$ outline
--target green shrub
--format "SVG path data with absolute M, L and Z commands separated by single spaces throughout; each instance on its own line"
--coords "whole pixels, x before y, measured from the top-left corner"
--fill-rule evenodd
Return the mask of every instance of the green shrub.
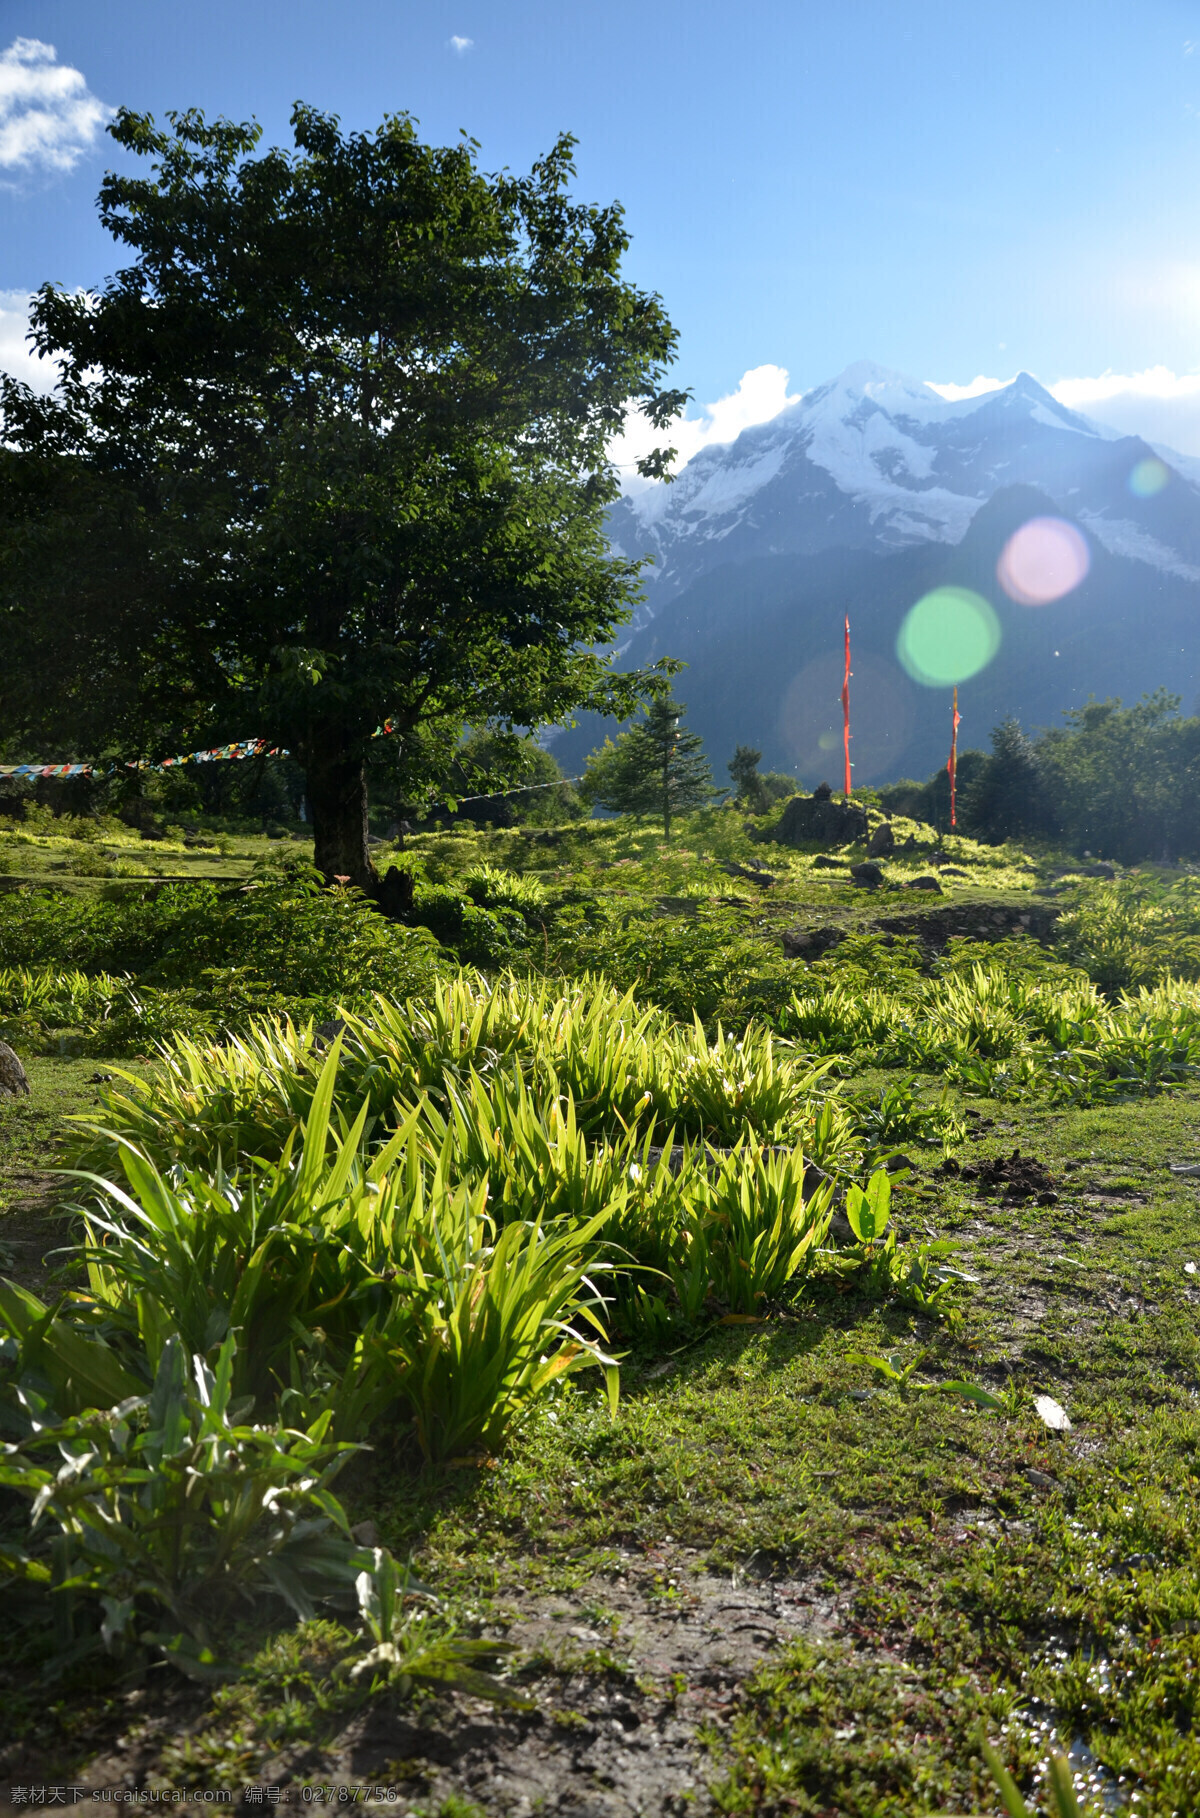
M 308 865 L 264 867 L 247 885 L 231 887 L 196 881 L 123 892 L 120 900 L 63 897 L 25 888 L 0 901 L 0 964 L 8 968 L 49 967 L 137 977 L 139 1010 L 131 1006 L 127 1033 L 132 1040 L 139 1019 L 146 1025 L 140 1040 L 150 1039 L 152 1022 L 165 1030 L 197 1026 L 184 1015 L 172 1022 L 169 1005 L 151 1012 L 152 991 L 192 992 L 190 1003 L 202 1024 L 223 1025 L 278 1006 L 326 1018 L 342 1003 L 366 1000 L 374 990 L 403 996 L 422 989 L 438 974 L 441 962 L 427 934 L 388 923 L 356 890 L 324 889 Z
M 155 1646 L 182 1670 L 203 1675 L 220 1671 L 219 1637 L 239 1606 L 252 1609 L 265 1594 L 282 1598 L 303 1620 L 314 1615 L 316 1599 L 349 1592 L 370 1556 L 355 1546 L 329 1484 L 354 1448 L 328 1441 L 328 1414 L 306 1431 L 246 1424 L 233 1394 L 235 1339 L 229 1335 L 211 1367 L 203 1356 L 188 1357 L 176 1336 L 166 1340 L 150 1394 L 61 1420 L 29 1389 L 22 1395 L 29 1417 L 29 1436 L 0 1459 L 0 1484 L 31 1499 L 31 1551 L 9 1549 L 0 1559 L 9 1572 L 45 1586 L 54 1596 L 64 1649 L 130 1643 Z M 99 1631 L 76 1628 L 79 1599 L 95 1599 L 104 1613 Z M 58 1528 L 49 1546 L 38 1544 L 51 1528 Z
M 519 910 L 506 906 L 485 909 L 452 888 L 425 884 L 417 888 L 412 915 L 418 926 L 429 929 L 441 943 L 453 949 L 464 964 L 498 968 L 510 963 L 527 945 L 525 918 Z
M 547 893 L 538 879 L 519 876 L 501 868 L 485 863 L 468 870 L 463 879 L 463 888 L 467 896 L 477 905 L 488 909 L 507 908 L 516 910 L 528 921 L 536 922 L 547 914 Z

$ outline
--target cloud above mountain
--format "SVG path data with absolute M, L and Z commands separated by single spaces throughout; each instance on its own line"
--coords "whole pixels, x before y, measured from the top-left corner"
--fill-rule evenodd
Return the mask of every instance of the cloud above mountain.
M 1161 364 L 1133 374 L 1104 373 L 1095 377 L 1071 377 L 1041 382 L 1059 402 L 1122 433 L 1142 436 L 1146 441 L 1200 457 L 1200 374 L 1177 374 Z M 789 369 L 767 363 L 746 371 L 734 390 L 709 404 L 695 405 L 665 435 L 654 432 L 636 412 L 628 414 L 625 432 L 610 448 L 626 491 L 637 492 L 649 483 L 637 479 L 635 461 L 663 441 L 678 450 L 677 471 L 706 446 L 732 443 L 743 430 L 772 420 L 802 395 L 789 391 Z M 948 401 L 965 400 L 1004 388 L 1014 378 L 980 375 L 967 384 L 928 380 L 930 388 Z
M 91 93 L 82 72 L 58 62 L 55 47 L 35 38 L 18 37 L 0 55 L 0 170 L 26 175 L 36 172 L 68 173 L 94 142 L 113 111 Z
M 1121 432 L 1140 436 L 1150 443 L 1168 446 L 1183 454 L 1200 455 L 1200 374 L 1176 374 L 1164 365 L 1159 365 L 1128 375 L 1108 371 L 1096 377 L 1070 377 L 1044 382 L 1048 391 L 1064 405 Z M 949 402 L 970 398 L 994 391 L 1011 382 L 1011 378 L 997 378 L 980 375 L 966 385 L 926 381 Z
M 798 401 L 800 394 L 788 394 L 788 369 L 770 363 L 746 370 L 734 391 L 708 404 L 689 407 L 689 411 L 666 432 L 656 432 L 636 410 L 627 413 L 625 433 L 610 446 L 610 455 L 620 471 L 626 490 L 635 491 L 651 482 L 641 481 L 636 472 L 636 461 L 661 444 L 677 450 L 676 468 L 684 465 L 706 446 L 731 443 L 746 429 L 773 418 L 789 405 Z

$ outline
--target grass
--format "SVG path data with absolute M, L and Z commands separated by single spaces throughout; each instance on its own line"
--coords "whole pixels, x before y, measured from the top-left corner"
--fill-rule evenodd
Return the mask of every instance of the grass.
M 914 1149 L 916 1171 L 897 1193 L 897 1220 L 908 1239 L 947 1239 L 979 1285 L 956 1290 L 957 1321 L 934 1321 L 901 1300 L 859 1297 L 853 1281 L 833 1275 L 752 1323 L 717 1324 L 627 1345 L 616 1418 L 586 1375 L 551 1387 L 487 1467 L 431 1471 L 401 1433 L 385 1430 L 339 1481 L 349 1515 L 436 1588 L 463 1631 L 523 1641 L 534 1610 L 562 1609 L 562 1645 L 526 1647 L 515 1668 L 565 1749 L 595 1731 L 597 1709 L 630 1708 L 662 1737 L 690 1725 L 699 1782 L 720 1812 L 904 1818 L 1001 1810 L 978 1743 L 985 1732 L 1041 1810 L 1048 1751 L 1070 1747 L 1082 1810 L 1174 1814 L 1200 1807 L 1195 1685 L 1200 1684 L 1200 1369 L 1197 1186 L 1167 1164 L 1200 1158 L 1200 1088 L 1184 1082 L 1152 1096 L 1093 1106 L 968 1096 L 925 1073 L 915 1096 L 959 1121 L 961 1164 L 1021 1153 L 1039 1157 L 1054 1178 L 1055 1204 L 1019 1203 L 938 1168 L 942 1145 Z M 18 1746 L 12 1773 L 67 1781 L 132 1730 L 143 1739 L 116 1752 L 153 1786 L 202 1787 L 273 1777 L 282 1761 L 298 1785 L 343 1778 L 350 1736 L 396 1699 L 337 1670 L 362 1650 L 351 1618 L 272 1628 L 247 1620 L 224 1637 L 235 1674 L 213 1690 L 152 1673 L 124 1686 L 86 1663 L 50 1690 L 39 1682 L 45 1630 L 16 1592 L 17 1638 L 2 1683 Z M 727 893 L 737 935 L 767 951 L 781 924 L 825 904 L 863 923 L 880 905 L 823 883 L 808 858 L 749 843 L 734 816 L 714 816 L 672 853 L 641 829 L 580 827 L 548 845 L 513 834 L 431 835 L 408 843 L 442 889 L 484 864 L 539 881 L 586 949 L 614 900 Z M 669 1625 L 687 1613 L 703 1575 L 778 1588 L 800 1613 L 791 1638 L 736 1675 L 719 1699 L 701 1670 L 647 1666 L 622 1612 L 634 1576 Z M 91 1111 L 107 1061 L 33 1057 L 33 1100 L 0 1104 L 0 1186 L 12 1219 L 69 1110 Z M 354 1779 L 390 1772 L 421 1816 L 503 1808 L 380 1744 Z M 953 1394 L 906 1394 L 855 1358 L 878 1355 L 913 1365 L 912 1384 L 970 1379 L 1004 1404 L 996 1413 Z M 1007 854 L 954 887 L 988 900 L 1027 900 L 1036 873 Z M 843 1093 L 879 1103 L 897 1074 L 847 1054 Z M 445 1703 L 417 1694 L 410 1735 L 457 1734 Z M 714 870 L 753 855 L 781 876 L 766 890 Z M 1069 1434 L 1048 1431 L 1033 1403 L 1049 1394 L 1070 1414 Z M 529 1730 L 516 1715 L 496 1720 L 500 1755 Z

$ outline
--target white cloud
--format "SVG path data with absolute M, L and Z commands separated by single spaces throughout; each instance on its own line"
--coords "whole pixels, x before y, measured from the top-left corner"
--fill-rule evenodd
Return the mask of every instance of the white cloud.
M 671 446 L 677 450 L 676 471 L 708 445 L 731 443 L 747 428 L 772 419 L 788 406 L 798 401 L 799 394 L 788 395 L 788 370 L 770 363 L 745 371 L 735 390 L 710 404 L 699 406 L 700 416 L 685 415 L 664 431 L 656 431 L 636 409 L 627 412 L 625 432 L 610 445 L 610 457 L 619 470 L 626 491 L 635 491 L 647 484 L 636 473 L 636 461 L 657 446 Z
M 990 378 L 980 375 L 966 385 L 958 385 L 951 383 L 941 383 L 930 380 L 924 381 L 929 387 L 948 401 L 953 402 L 981 395 L 1000 388 L 1011 383 L 1011 379 Z
M 1200 456 L 1200 373 L 1177 374 L 1162 364 L 1129 374 L 1107 372 L 1093 377 L 1068 377 L 1043 384 L 1060 403 L 1124 434 L 1137 435 L 1152 444 L 1162 445 L 1191 456 Z M 1011 383 L 1011 379 L 980 376 L 966 385 L 928 381 L 932 389 L 950 401 L 973 397 Z
M 55 47 L 36 39 L 18 37 L 0 56 L 0 169 L 23 171 L 42 169 L 63 172 L 70 171 L 93 142 L 113 111 L 91 94 L 81 72 L 58 63 Z
M 0 291 L 0 369 L 11 374 L 38 392 L 50 392 L 58 379 L 57 361 L 39 359 L 27 341 L 30 295 L 22 291 Z
M 1096 378 L 1065 378 L 1048 387 L 1059 401 L 1126 434 L 1141 435 L 1147 442 L 1165 445 L 1187 455 L 1200 456 L 1200 373 L 1178 374 L 1161 365 L 1131 374 L 1105 373 Z
M 474 40 L 466 36 L 453 35 L 448 41 L 448 47 L 458 55 L 463 55 L 473 47 Z

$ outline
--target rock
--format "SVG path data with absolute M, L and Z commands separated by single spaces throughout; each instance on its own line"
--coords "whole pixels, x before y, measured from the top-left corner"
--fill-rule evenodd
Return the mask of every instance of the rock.
M 348 1023 L 339 1018 L 335 1018 L 314 1025 L 312 1048 L 314 1053 L 324 1052 L 348 1027 Z
M 959 868 L 947 864 L 943 864 L 939 867 L 940 875 L 944 877 L 957 877 L 964 878 L 969 876 L 969 873 Z
M 17 1055 L 7 1043 L 0 1041 L 0 1100 L 30 1095 L 30 1086 L 23 1066 Z
M 868 822 L 866 810 L 854 804 L 834 801 L 827 785 L 823 784 L 811 797 L 794 796 L 788 801 L 776 826 L 760 837 L 776 843 L 796 847 L 808 844 L 841 845 L 867 838 Z
M 384 877 L 378 880 L 373 892 L 374 899 L 378 908 L 383 915 L 392 920 L 401 920 L 412 911 L 414 883 L 412 874 L 392 864 Z
M 655 916 L 660 918 L 675 916 L 694 917 L 698 914 L 699 902 L 695 897 L 681 897 L 666 896 L 657 898 L 654 911 Z
M 884 875 L 880 865 L 871 861 L 864 861 L 850 866 L 850 875 L 853 881 L 861 887 L 876 889 L 884 884 Z
M 784 957 L 791 958 L 816 959 L 839 944 L 845 937 L 845 931 L 838 927 L 826 926 L 818 928 L 797 928 L 785 932 L 782 937 Z
M 889 822 L 885 821 L 879 824 L 871 834 L 867 849 L 868 858 L 872 859 L 889 856 L 894 850 L 896 845 L 895 835 Z
M 920 890 L 939 894 L 943 894 L 939 880 L 930 874 L 924 874 L 908 882 L 906 887 L 913 890 Z
M 824 854 L 820 854 L 813 860 L 813 869 L 836 869 L 841 870 L 846 868 L 848 861 L 835 859 Z
M 777 881 L 775 876 L 767 871 L 761 864 L 753 862 L 749 867 L 733 862 L 722 862 L 718 868 L 727 875 L 749 880 L 763 887 L 769 887 Z

